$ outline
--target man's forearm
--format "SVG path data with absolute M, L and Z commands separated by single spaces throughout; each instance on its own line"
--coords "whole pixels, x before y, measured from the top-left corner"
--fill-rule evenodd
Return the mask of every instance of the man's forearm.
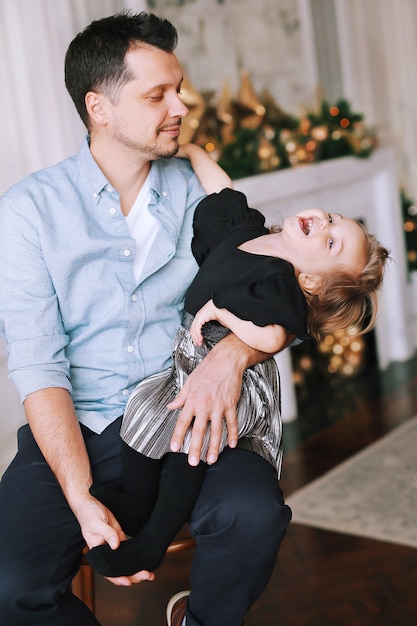
M 273 354 L 254 349 L 246 344 L 232 333 L 228 334 L 212 348 L 215 352 L 219 351 L 227 350 L 229 356 L 233 357 L 236 363 L 242 373 L 247 368 L 264 361 L 273 356 Z
M 27 418 L 36 442 L 59 482 L 71 508 L 76 515 L 78 503 L 88 495 L 88 491 L 92 481 L 90 464 L 81 430 L 75 412 L 70 394 L 63 388 L 48 388 L 33 393 L 28 396 L 24 403 Z

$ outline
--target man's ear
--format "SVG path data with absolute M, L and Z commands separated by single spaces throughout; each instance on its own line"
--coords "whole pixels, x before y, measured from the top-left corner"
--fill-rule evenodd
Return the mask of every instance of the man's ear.
M 105 125 L 107 121 L 105 106 L 103 105 L 102 98 L 101 94 L 90 91 L 86 94 L 85 99 L 86 109 L 89 116 L 96 124 L 101 125 Z
M 298 277 L 298 282 L 302 290 L 307 292 L 311 294 L 318 294 L 320 290 L 321 286 L 321 281 L 320 277 L 301 272 Z

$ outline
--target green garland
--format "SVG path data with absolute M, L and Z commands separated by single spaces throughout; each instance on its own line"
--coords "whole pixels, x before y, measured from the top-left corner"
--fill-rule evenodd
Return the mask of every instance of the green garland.
M 233 141 L 223 145 L 219 142 L 220 152 L 218 162 L 228 173 L 234 179 L 250 176 L 268 171 L 281 169 L 304 162 L 317 162 L 345 156 L 368 157 L 376 145 L 376 137 L 363 125 L 363 115 L 353 112 L 349 103 L 342 99 L 331 105 L 326 101 L 322 102 L 319 114 L 310 113 L 303 118 L 298 119 L 288 115 L 274 115 L 273 111 L 269 112 L 268 107 L 257 128 L 245 128 L 243 124 L 236 123 Z M 260 145 L 266 138 L 276 159 L 266 161 L 260 154 Z
M 417 208 L 414 202 L 408 197 L 403 189 L 401 189 L 400 194 L 402 213 L 404 223 L 405 241 L 407 252 L 407 262 L 409 271 L 417 271 Z

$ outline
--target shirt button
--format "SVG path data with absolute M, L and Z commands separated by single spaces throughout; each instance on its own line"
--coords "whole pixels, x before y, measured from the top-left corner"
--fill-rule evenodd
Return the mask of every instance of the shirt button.
M 131 353 L 134 351 L 134 347 L 132 345 L 128 345 L 130 346 L 127 346 L 127 350 L 130 354 Z
M 123 253 L 125 257 L 129 257 L 131 255 L 131 251 L 129 249 L 125 249 Z
M 163 191 L 162 194 L 165 198 L 168 194 L 166 191 Z
M 136 302 L 138 300 L 138 296 L 135 294 L 133 294 L 131 298 L 133 302 Z
M 127 396 L 129 392 L 128 393 L 128 389 L 123 389 L 122 391 L 122 395 L 125 396 Z
M 109 209 L 109 213 L 112 215 L 115 215 L 117 211 L 115 211 L 117 210 L 113 207 Z
M 93 198 L 97 198 L 98 195 L 95 191 L 93 194 Z

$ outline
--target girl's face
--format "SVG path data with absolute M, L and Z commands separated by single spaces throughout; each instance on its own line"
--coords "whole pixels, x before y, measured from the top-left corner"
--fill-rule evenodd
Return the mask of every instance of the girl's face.
M 286 257 L 294 266 L 298 274 L 308 274 L 318 279 L 337 269 L 343 269 L 353 274 L 359 274 L 366 262 L 366 244 L 365 235 L 361 227 L 353 220 L 336 213 L 327 213 L 319 209 L 308 209 L 288 218 L 284 222 L 282 233 L 283 237 L 283 242 L 290 258 Z

